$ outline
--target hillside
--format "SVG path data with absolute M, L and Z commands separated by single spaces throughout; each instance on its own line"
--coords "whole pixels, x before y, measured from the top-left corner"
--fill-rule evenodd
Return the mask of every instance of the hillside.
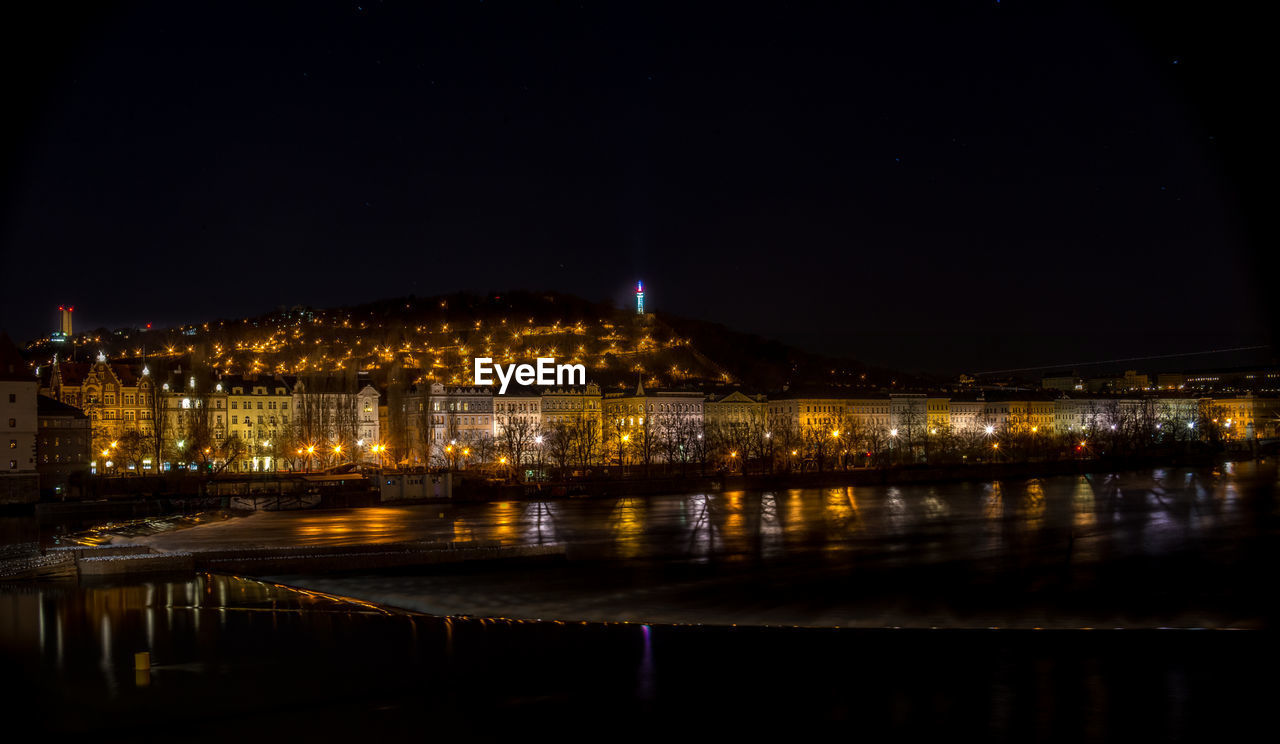
M 32 351 L 60 349 L 88 360 L 100 350 L 112 357 L 184 358 L 191 365 L 228 373 L 275 372 L 287 374 L 364 371 L 379 380 L 436 380 L 461 385 L 471 381 L 473 356 L 491 357 L 502 363 L 521 362 L 544 356 L 588 366 L 588 378 L 606 389 L 634 384 L 640 378 L 649 386 L 775 390 L 787 386 L 879 387 L 895 376 L 851 361 L 827 358 L 719 325 L 661 313 L 643 316 L 567 294 L 515 291 L 483 295 L 464 293 L 429 298 L 401 297 L 348 307 L 321 309 L 296 307 L 249 318 L 225 319 L 167 329 L 102 329 L 77 336 L 74 346 L 64 348 L 34 341 Z

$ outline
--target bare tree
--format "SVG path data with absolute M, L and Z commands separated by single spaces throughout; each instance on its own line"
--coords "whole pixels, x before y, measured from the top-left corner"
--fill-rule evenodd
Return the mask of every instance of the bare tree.
M 533 449 L 538 432 L 536 424 L 531 420 L 522 416 L 508 416 L 506 421 L 500 424 L 498 435 L 499 449 L 509 460 L 513 468 L 518 473 L 521 466 L 526 463 Z

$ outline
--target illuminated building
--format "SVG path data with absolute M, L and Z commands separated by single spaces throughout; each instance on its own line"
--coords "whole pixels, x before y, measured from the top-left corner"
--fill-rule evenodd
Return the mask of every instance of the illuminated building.
M 704 395 L 700 392 L 646 390 L 641 382 L 631 391 L 605 394 L 602 399 L 602 424 L 606 441 L 614 451 L 613 457 L 621 458 L 623 449 L 631 451 L 634 461 L 650 461 L 658 459 L 658 452 L 661 441 L 679 439 L 691 441 L 704 431 Z
M 253 375 L 249 376 L 224 376 L 217 381 L 227 398 L 228 432 L 246 444 L 246 454 L 231 468 L 238 471 L 270 471 L 279 469 L 283 464 L 277 460 L 287 445 L 284 439 L 290 430 L 293 401 L 292 389 L 295 381 L 281 376 Z
M 50 339 L 52 342 L 62 343 L 70 339 L 73 334 L 72 323 L 72 314 L 74 310 L 74 306 L 59 306 L 59 328 L 51 334 Z
M 82 409 L 90 418 L 94 454 L 106 449 L 111 442 L 118 442 L 126 432 L 133 431 L 146 438 L 153 437 L 156 412 L 163 409 L 162 403 L 153 397 L 158 393 L 157 384 L 144 365 L 125 362 L 109 362 L 101 355 L 96 362 L 58 362 L 53 366 L 49 382 L 49 395 L 57 401 Z
M 644 293 L 642 283 L 638 281 L 635 293 L 636 301 L 636 315 L 645 315 L 644 302 Z
M 309 465 L 334 465 L 349 462 L 377 462 L 379 458 L 371 450 L 372 444 L 381 442 L 379 407 L 380 392 L 369 383 L 358 378 L 317 376 L 295 381 L 292 392 L 293 435 L 297 443 L 322 448 L 323 458 L 313 458 Z
M 751 428 L 764 427 L 767 421 L 766 400 L 764 395 L 748 396 L 738 390 L 725 395 L 709 395 L 704 405 L 704 421 L 707 428 L 747 427 Z M 762 432 L 768 428 L 761 428 Z
M 828 430 L 836 426 L 850 413 L 851 401 L 841 398 L 819 393 L 807 394 L 790 392 L 769 400 L 767 405 L 769 425 L 772 430 L 788 430 L 800 433 L 807 431 Z M 886 421 L 888 412 L 886 399 L 877 402 L 883 404 Z
M 532 432 L 541 429 L 541 400 L 536 391 L 526 388 L 509 387 L 506 394 L 495 396 L 493 402 L 494 418 L 494 436 L 501 436 L 506 426 L 522 421 Z
M 411 462 L 419 466 L 445 467 L 461 466 L 476 462 L 482 450 L 494 440 L 495 412 L 493 391 L 490 387 L 449 386 L 436 382 L 427 386 L 421 383 L 405 393 L 398 414 L 404 416 Z
M 927 425 L 931 434 L 948 431 L 951 427 L 950 402 L 948 398 L 931 396 L 927 398 Z

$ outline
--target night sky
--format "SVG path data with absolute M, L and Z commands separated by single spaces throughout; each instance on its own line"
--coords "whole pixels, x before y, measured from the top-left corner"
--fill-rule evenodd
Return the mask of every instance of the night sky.
M 623 300 L 636 279 L 645 279 L 649 306 L 888 366 L 939 371 L 983 370 L 1271 343 L 1277 273 L 1262 235 L 1255 125 L 1274 84 L 1261 84 L 1259 21 L 1199 5 L 996 2 L 867 5 L 840 13 L 786 4 L 657 9 L 648 4 L 471 2 L 438 7 L 375 2 L 55 5 L 6 22 L 7 119 L 17 127 L 4 152 L 2 326 L 19 339 L 51 331 L 57 304 L 77 305 L 77 327 L 164 324 L 261 313 L 282 305 L 332 306 L 398 295 L 530 288 Z

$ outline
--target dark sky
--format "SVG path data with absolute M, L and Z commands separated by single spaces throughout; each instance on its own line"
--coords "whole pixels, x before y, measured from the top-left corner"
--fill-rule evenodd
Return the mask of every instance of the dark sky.
M 980 2 L 859 4 L 857 11 L 809 10 L 790 3 L 661 9 L 646 3 L 383 3 L 56 4 L 8 25 L 6 73 L 15 133 L 4 163 L 2 325 L 20 339 L 48 331 L 56 304 L 75 303 L 78 327 L 180 322 L 263 312 L 284 304 L 336 305 L 404 294 L 516 288 L 555 289 L 598 299 L 618 297 L 643 277 L 651 306 L 902 369 L 979 370 L 1269 343 L 1274 266 L 1259 247 L 1253 124 L 1271 85 L 1257 86 L 1256 20 L 1190 4 Z

